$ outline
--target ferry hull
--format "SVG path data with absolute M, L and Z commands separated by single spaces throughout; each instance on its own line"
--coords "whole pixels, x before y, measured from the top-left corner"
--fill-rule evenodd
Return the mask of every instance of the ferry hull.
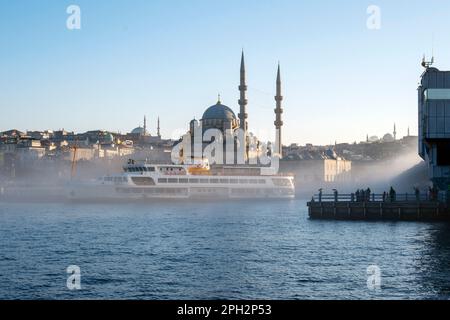
M 184 188 L 185 191 L 175 190 L 172 193 L 170 188 L 164 189 L 164 193 L 157 188 L 121 188 L 113 186 L 73 186 L 68 188 L 67 195 L 68 199 L 74 201 L 103 201 L 122 200 L 126 201 L 135 200 L 144 200 L 157 199 L 161 200 L 182 199 L 197 199 L 201 200 L 220 199 L 293 199 L 296 193 L 292 190 L 264 189 L 260 189 L 256 191 L 244 193 L 239 190 L 235 190 L 231 188 L 219 188 L 215 189 L 201 188 Z

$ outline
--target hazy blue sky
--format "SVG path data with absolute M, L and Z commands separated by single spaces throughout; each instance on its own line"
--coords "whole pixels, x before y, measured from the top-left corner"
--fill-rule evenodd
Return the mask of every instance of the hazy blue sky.
M 442 0 L 414 1 L 410 0 L 366 1 L 299 1 L 186 0 L 182 1 L 118 0 L 34 0 L 0 0 L 0 131 L 8 129 L 65 129 L 79 131 L 98 128 L 126 132 L 141 124 L 143 115 L 147 115 L 150 132 L 155 133 L 156 117 L 160 116 L 163 136 L 169 137 L 187 129 L 189 120 L 201 117 L 204 110 L 216 102 L 218 91 L 222 96 L 222 102 L 237 111 L 240 51 L 245 48 L 247 69 L 250 129 L 263 139 L 273 136 L 275 78 L 277 61 L 281 60 L 284 101 L 284 142 L 319 143 L 349 142 L 364 140 L 366 135 L 381 135 L 391 130 L 395 121 L 400 136 L 405 134 L 409 125 L 412 133 L 417 133 L 417 84 L 421 73 L 420 60 L 423 53 L 431 54 L 433 36 L 437 68 L 450 69 L 450 2 Z M 81 7 L 81 30 L 66 29 L 67 8 L 71 3 Z M 372 4 L 381 7 L 381 30 L 370 30 L 366 27 L 367 7 Z

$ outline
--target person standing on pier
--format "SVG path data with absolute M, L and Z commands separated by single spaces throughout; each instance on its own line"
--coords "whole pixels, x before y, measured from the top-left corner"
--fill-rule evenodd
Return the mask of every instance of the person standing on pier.
M 366 196 L 366 201 L 369 202 L 370 202 L 371 190 L 370 188 L 367 188 L 365 196 Z
M 337 189 L 333 189 L 334 199 L 335 202 L 338 202 L 338 193 Z
M 322 193 L 323 189 L 321 188 L 317 191 L 319 191 L 319 202 L 322 202 Z
M 396 198 L 396 193 L 393 187 L 391 185 L 389 193 L 390 197 L 390 201 L 393 202 L 395 202 Z
M 415 185 L 414 190 L 416 201 L 420 201 L 420 191 L 418 187 L 416 186 Z

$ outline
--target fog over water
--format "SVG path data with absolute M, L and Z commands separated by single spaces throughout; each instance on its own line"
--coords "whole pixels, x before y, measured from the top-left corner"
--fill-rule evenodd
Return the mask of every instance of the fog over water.
M 3 187 L 3 194 L 0 198 L 5 201 L 13 199 L 23 201 L 29 200 L 34 201 L 49 201 L 62 200 L 66 196 L 65 189 L 69 184 L 92 180 L 105 175 L 115 174 L 122 172 L 122 167 L 127 163 L 127 157 L 113 160 L 77 161 L 73 177 L 71 173 L 72 165 L 70 161 L 47 161 L 37 162 L 32 166 L 22 167 L 18 166 L 15 170 L 13 180 L 10 172 L 3 173 L 0 177 L 0 188 Z M 417 186 L 425 192 L 429 185 L 426 166 L 415 150 L 410 150 L 399 154 L 395 158 L 381 161 L 353 161 L 350 177 L 344 181 L 328 183 L 321 180 L 304 182 L 301 178 L 304 172 L 301 165 L 288 171 L 296 176 L 296 191 L 298 197 L 307 198 L 316 193 L 319 188 L 323 188 L 325 193 L 331 193 L 333 188 L 338 189 L 340 193 L 351 193 L 358 189 L 365 189 L 370 187 L 373 192 L 382 193 L 392 186 L 400 193 L 413 193 L 413 187 Z

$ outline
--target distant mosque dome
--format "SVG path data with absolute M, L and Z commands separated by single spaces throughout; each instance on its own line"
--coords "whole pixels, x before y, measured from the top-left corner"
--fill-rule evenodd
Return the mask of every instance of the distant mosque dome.
M 378 142 L 380 140 L 378 136 L 374 135 L 375 136 L 372 136 L 368 139 L 370 143 L 371 142 Z
M 143 127 L 138 127 L 134 129 L 131 132 L 131 134 L 141 135 L 145 135 L 145 131 Z
M 392 134 L 388 133 L 384 135 L 382 139 L 384 143 L 385 142 L 393 142 L 395 140 Z
M 211 106 L 205 111 L 203 115 L 202 120 L 228 120 L 232 121 L 237 119 L 235 114 L 232 109 L 227 106 L 223 105 L 219 100 L 215 105 Z

